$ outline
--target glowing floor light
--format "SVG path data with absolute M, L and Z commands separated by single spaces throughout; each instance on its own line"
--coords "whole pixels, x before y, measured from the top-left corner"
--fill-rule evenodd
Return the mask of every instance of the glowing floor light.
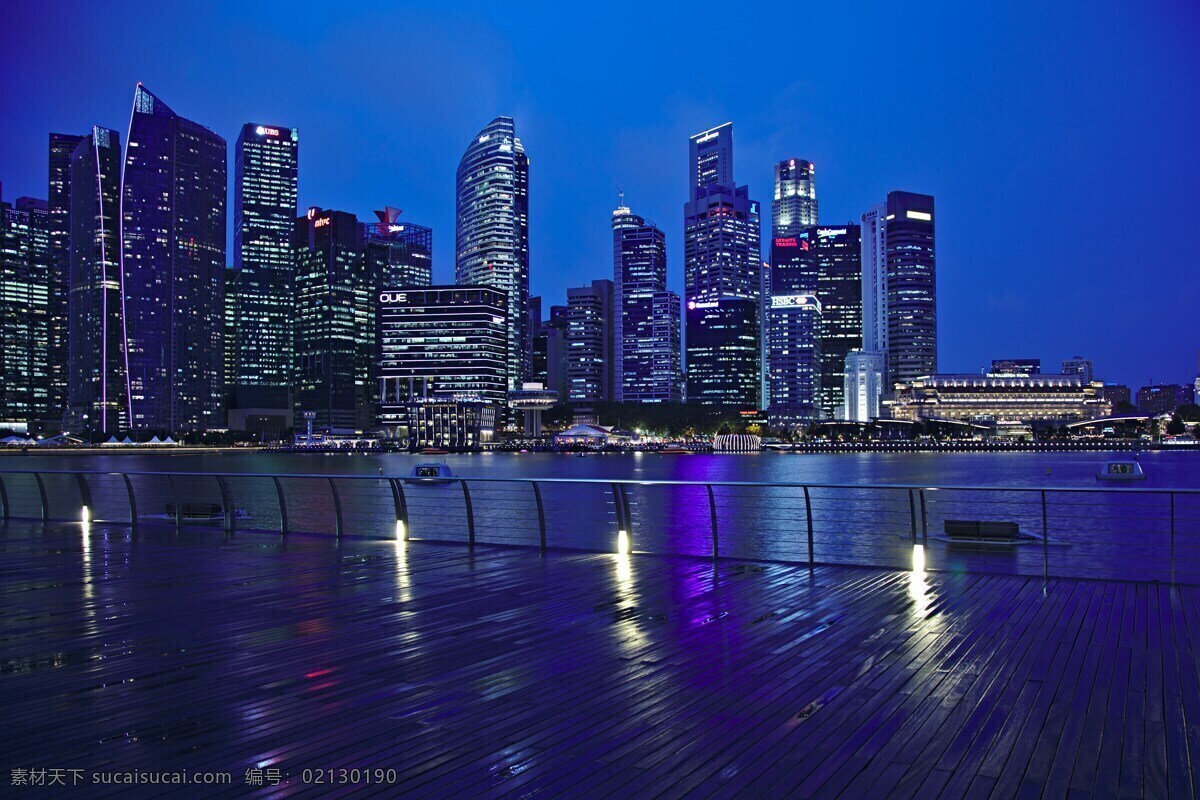
M 396 539 L 402 541 L 407 541 L 407 533 L 404 521 L 398 519 L 396 522 Z
M 621 555 L 627 555 L 630 550 L 630 546 L 629 537 L 626 531 L 622 530 L 618 530 L 617 547 L 617 552 Z
M 86 523 L 90 521 L 90 510 L 88 505 L 82 506 L 81 518 L 82 522 Z

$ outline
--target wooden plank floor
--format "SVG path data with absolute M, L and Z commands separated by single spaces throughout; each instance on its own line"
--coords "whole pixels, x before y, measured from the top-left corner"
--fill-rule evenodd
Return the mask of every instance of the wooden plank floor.
M 1200 588 L 941 573 L 918 574 L 843 567 L 818 568 L 650 556 L 609 555 L 302 537 L 124 528 L 14 525 L 0 533 L 0 695 L 4 732 L 0 740 L 0 781 L 8 789 L 16 769 L 80 769 L 86 772 L 145 770 L 232 773 L 232 785 L 204 787 L 203 796 L 508 797 L 1179 797 L 1200 797 Z M 395 783 L 305 785 L 304 770 L 395 770 Z M 79 786 L 64 793 L 85 796 L 198 796 L 196 786 Z M 247 769 L 278 769 L 286 780 L 257 788 L 244 784 Z

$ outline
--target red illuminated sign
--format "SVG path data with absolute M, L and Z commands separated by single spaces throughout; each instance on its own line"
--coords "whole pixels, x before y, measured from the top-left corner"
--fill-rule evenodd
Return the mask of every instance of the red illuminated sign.
M 798 246 L 796 238 L 792 237 L 786 238 L 774 238 L 774 245 L 777 247 L 794 247 Z
M 330 218 L 321 218 L 315 220 L 313 224 L 314 228 L 328 226 L 330 223 Z

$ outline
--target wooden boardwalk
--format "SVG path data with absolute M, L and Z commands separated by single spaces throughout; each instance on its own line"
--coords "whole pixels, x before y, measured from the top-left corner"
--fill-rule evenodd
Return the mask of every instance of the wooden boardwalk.
M 1200 797 L 1200 588 L 994 576 L 706 561 L 411 543 L 216 533 L 97 526 L 85 537 L 78 526 L 8 526 L 0 536 L 0 698 L 4 731 L 0 746 L 0 785 L 9 790 L 16 769 L 229 771 L 230 786 L 79 786 L 64 796 L 457 797 L 777 798 L 788 797 Z M 304 770 L 395 770 L 395 783 L 305 785 Z M 279 785 L 247 786 L 246 770 L 280 770 Z

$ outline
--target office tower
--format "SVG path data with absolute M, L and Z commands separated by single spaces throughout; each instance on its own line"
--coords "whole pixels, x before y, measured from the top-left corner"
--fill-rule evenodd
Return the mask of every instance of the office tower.
M 432 228 L 398 220 L 402 210 L 388 206 L 374 212 L 379 222 L 364 224 L 364 250 L 368 272 L 372 276 L 378 289 L 429 286 L 432 282 Z
M 883 353 L 858 350 L 851 350 L 847 355 L 844 373 L 843 392 L 844 397 L 843 418 L 851 421 L 866 422 L 878 418 L 880 414 L 880 398 L 884 392 L 883 375 L 885 366 Z
M 124 281 L 126 348 L 132 427 L 168 433 L 198 431 L 225 426 L 223 383 L 224 286 L 226 226 L 226 140 L 200 125 L 179 116 L 139 83 L 135 93 L 122 179 L 122 276 Z
M 816 273 L 816 295 L 821 304 L 821 323 L 819 335 L 821 342 L 821 383 L 818 403 L 826 417 L 837 417 L 844 409 L 844 381 L 846 358 L 849 352 L 863 348 L 862 274 L 860 229 L 858 225 L 848 224 L 840 227 L 812 227 L 801 233 L 800 244 L 808 243 L 807 255 Z
M 818 212 L 813 163 L 799 159 L 789 159 L 775 164 L 774 198 L 772 202 L 772 235 L 776 238 L 798 236 L 804 229 L 818 225 Z
M 1160 384 L 1141 387 L 1136 394 L 1137 407 L 1140 413 L 1155 416 L 1172 413 L 1181 406 L 1193 402 L 1192 385 Z
M 315 412 L 315 429 L 336 434 L 364 432 L 371 426 L 372 364 L 374 357 L 374 287 L 367 272 L 362 251 L 362 233 L 356 216 L 350 213 L 313 207 L 295 221 L 296 291 L 294 319 L 295 405 L 297 419 L 305 412 Z
M 589 402 L 610 401 L 613 397 L 614 313 L 614 283 L 609 280 L 593 280 L 591 286 L 567 289 L 567 319 L 568 399 L 572 402 Z
M 723 404 L 759 409 L 762 391 L 760 239 L 758 202 L 749 199 L 747 187 L 732 184 L 732 127 L 729 123 L 690 137 L 690 198 L 684 209 L 684 235 L 687 360 L 687 394 L 689 401 L 711 405 Z
M 773 294 L 771 298 L 771 320 L 768 336 L 771 405 L 768 410 L 768 420 L 772 427 L 792 429 L 806 425 L 822 416 L 820 405 L 822 384 L 820 331 L 823 323 L 822 305 L 814 294 Z
M 23 197 L 16 200 L 15 206 L 0 200 L 0 351 L 0 428 L 28 432 L 30 424 L 46 418 L 50 408 L 50 389 L 48 354 L 50 279 L 49 208 L 46 200 Z
M 884 202 L 863 215 L 862 242 L 864 349 L 873 352 L 885 352 L 887 359 L 886 385 L 902 382 L 909 383 L 919 377 L 936 374 L 937 368 L 937 344 L 934 200 L 931 196 L 893 190 Z
M 108 437 L 129 428 L 129 413 L 124 324 L 123 278 L 120 267 L 121 227 L 121 148 L 118 132 L 96 126 L 90 134 L 79 142 L 72 154 L 70 172 L 70 196 L 68 354 L 68 395 L 67 430 L 89 438 Z
M 1061 373 L 1071 375 L 1081 375 L 1085 383 L 1089 383 L 1094 380 L 1094 374 L 1093 361 L 1080 356 L 1076 356 L 1071 359 L 1064 360 L 1061 364 Z
M 48 232 L 50 253 L 48 266 L 49 300 L 47 341 L 49 381 L 49 407 L 46 415 L 62 424 L 67 405 L 68 346 L 68 310 L 70 259 L 70 182 L 72 153 L 85 136 L 51 133 L 49 137 Z
M 666 287 L 666 246 L 664 233 L 652 223 L 633 213 L 622 202 L 612 214 L 615 304 L 614 323 L 613 391 L 615 400 L 629 402 L 682 402 L 682 379 L 679 296 Z
M 1004 375 L 1015 375 L 1028 376 L 1041 374 L 1041 366 L 1040 359 L 1020 358 L 1016 359 L 996 359 L 992 360 L 989 374 Z M 1064 374 L 1075 374 L 1067 373 L 1064 370 Z
M 384 289 L 377 294 L 377 315 L 379 424 L 393 439 L 407 434 L 413 443 L 450 445 L 469 449 L 479 444 L 485 431 L 489 436 L 499 409 L 505 405 L 507 389 L 508 302 L 505 292 L 485 286 L 431 286 L 404 290 Z
M 520 140 L 516 136 L 513 118 L 500 116 L 489 123 L 466 149 L 457 169 L 456 224 L 456 284 L 492 286 L 505 292 L 507 299 L 508 349 L 508 389 L 517 390 L 530 372 L 531 338 L 526 316 L 529 294 L 528 177 L 529 162 Z
M 241 268 L 231 267 L 225 270 L 225 283 L 223 296 L 224 308 L 224 352 L 223 379 L 225 390 L 227 408 L 233 409 L 236 404 L 236 389 L 238 380 L 239 354 L 238 319 L 240 308 L 241 280 L 244 273 Z
M 568 350 L 566 338 L 567 326 L 567 310 L 565 306 L 551 306 L 551 318 L 539 322 L 533 340 L 531 376 L 533 381 L 542 383 L 546 388 L 557 392 L 560 399 L 567 399 L 569 394 L 568 369 Z
M 235 147 L 234 229 L 234 266 L 238 271 L 235 315 L 236 345 L 225 349 L 234 355 L 235 364 L 225 369 L 234 379 L 227 391 L 236 410 L 255 409 L 258 415 L 272 409 L 273 415 L 284 417 L 284 428 L 291 426 L 292 384 L 294 363 L 295 257 L 292 249 L 297 207 L 298 179 L 298 130 L 282 126 L 248 123 L 241 128 Z M 230 427 L 241 428 L 245 414 L 231 414 Z

